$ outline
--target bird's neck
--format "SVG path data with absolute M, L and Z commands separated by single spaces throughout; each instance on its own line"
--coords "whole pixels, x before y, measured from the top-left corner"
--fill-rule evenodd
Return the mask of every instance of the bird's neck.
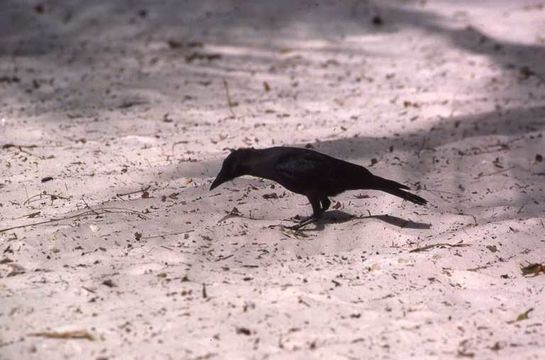
M 255 158 L 254 160 L 253 158 L 247 160 L 244 165 L 243 175 L 248 175 L 267 179 L 272 180 L 276 180 L 270 175 L 272 174 L 269 163 L 263 159 Z

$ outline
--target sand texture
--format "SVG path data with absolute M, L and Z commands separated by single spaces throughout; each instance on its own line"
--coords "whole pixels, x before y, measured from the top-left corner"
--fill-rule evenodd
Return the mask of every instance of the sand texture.
M 262 1 L 60 1 L 0 1 L 0 359 L 449 359 L 543 359 L 545 355 L 545 248 L 545 3 L 538 1 Z M 244 176 L 209 192 L 209 187 L 230 148 L 282 146 L 306 147 L 365 166 L 374 173 L 406 184 L 431 203 L 422 207 L 378 191 L 351 191 L 335 197 L 323 220 L 298 232 L 280 227 L 312 212 L 306 198 L 269 181 Z

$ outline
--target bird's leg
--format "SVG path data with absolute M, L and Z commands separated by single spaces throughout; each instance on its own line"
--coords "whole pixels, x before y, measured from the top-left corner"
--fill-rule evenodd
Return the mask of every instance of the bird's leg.
M 324 211 L 320 205 L 320 200 L 316 198 L 312 197 L 308 197 L 309 200 L 311 204 L 313 211 L 313 215 L 302 220 L 297 224 L 289 227 L 288 228 L 292 230 L 297 230 L 306 225 L 314 222 L 319 219 L 322 215 Z M 329 204 L 329 200 L 327 200 L 328 202 Z
M 322 206 L 322 210 L 325 212 L 330 207 L 331 203 L 331 201 L 326 197 L 325 197 L 320 200 Z

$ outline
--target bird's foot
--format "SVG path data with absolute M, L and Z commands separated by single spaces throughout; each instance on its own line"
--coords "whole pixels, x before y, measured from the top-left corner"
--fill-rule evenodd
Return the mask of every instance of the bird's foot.
M 311 217 L 302 218 L 297 224 L 290 226 L 288 226 L 284 227 L 290 230 L 298 230 L 303 227 L 311 223 L 317 222 L 318 218 L 314 216 L 309 216 Z

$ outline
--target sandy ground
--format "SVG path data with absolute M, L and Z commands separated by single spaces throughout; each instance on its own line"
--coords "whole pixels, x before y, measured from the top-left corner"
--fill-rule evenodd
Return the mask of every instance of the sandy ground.
M 414 358 L 540 359 L 545 356 L 545 275 L 523 276 L 521 266 L 545 261 L 545 139 L 545 3 L 538 1 L 101 1 L 37 1 L 3 0 L 0 11 L 0 359 L 385 359 Z M 339 195 L 323 221 L 297 234 L 277 227 L 311 211 L 305 199 L 267 181 L 245 177 L 209 192 L 209 186 L 230 147 L 306 146 L 369 167 L 374 173 L 406 183 L 432 204 L 422 208 L 383 193 L 360 191 Z

